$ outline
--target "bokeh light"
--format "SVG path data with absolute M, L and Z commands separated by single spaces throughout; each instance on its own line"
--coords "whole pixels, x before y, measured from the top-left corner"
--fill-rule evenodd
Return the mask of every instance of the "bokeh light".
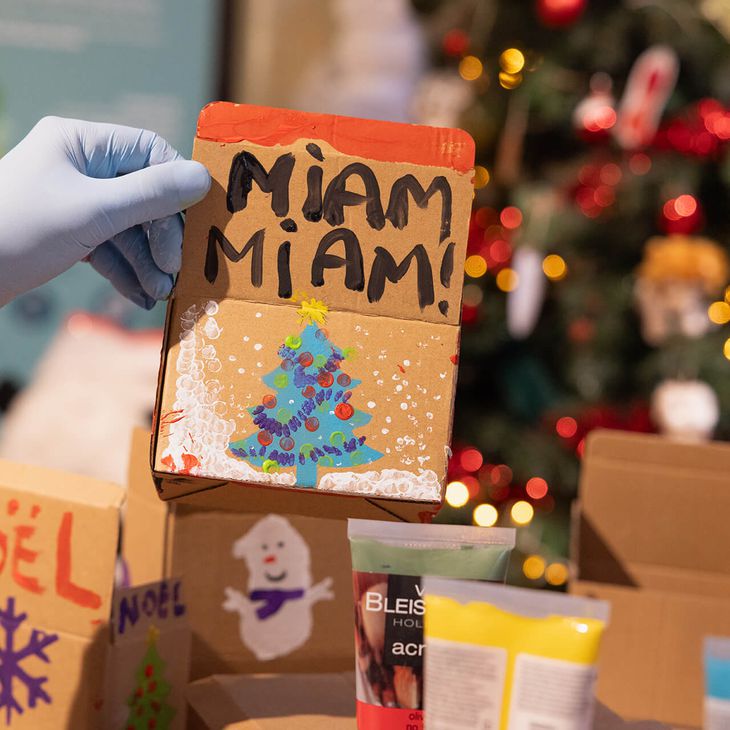
M 686 194 L 677 197 L 674 203 L 675 212 L 680 216 L 685 217 L 693 215 L 697 209 L 697 201 L 693 196 Z
M 455 508 L 459 508 L 464 506 L 468 502 L 470 497 L 468 487 L 463 482 L 457 481 L 448 483 L 446 490 L 445 499 L 449 505 Z
M 498 511 L 493 505 L 486 503 L 482 503 L 475 508 L 473 512 L 473 520 L 475 524 L 484 527 L 491 527 L 495 525 L 498 519 Z
M 467 55 L 459 62 L 459 74 L 464 80 L 473 81 L 477 79 L 482 75 L 483 69 L 483 65 L 480 59 L 472 55 Z
M 546 496 L 548 492 L 548 485 L 545 479 L 538 477 L 531 477 L 526 484 L 526 493 L 532 498 L 538 500 Z
M 480 305 L 483 299 L 484 294 L 482 288 L 476 284 L 465 284 L 463 292 L 463 301 L 465 305 L 472 307 L 476 307 Z
M 520 500 L 513 504 L 510 514 L 514 523 L 518 525 L 525 525 L 530 523 L 534 516 L 534 508 L 528 501 Z
M 508 229 L 516 229 L 521 225 L 523 217 L 520 209 L 514 206 L 507 206 L 500 212 L 500 221 L 503 226 Z
M 639 152 L 640 153 L 633 153 L 629 159 L 629 168 L 632 173 L 636 175 L 642 175 L 646 174 L 650 171 L 652 164 L 651 159 L 647 154 Z
M 543 557 L 536 555 L 530 555 L 523 561 L 523 572 L 526 578 L 533 581 L 541 579 L 545 571 L 546 563 Z
M 524 68 L 525 62 L 524 54 L 518 48 L 508 48 L 500 56 L 499 62 L 503 71 L 509 74 L 518 74 Z
M 510 268 L 500 270 L 496 277 L 496 284 L 499 289 L 504 292 L 510 292 L 517 288 L 519 281 L 517 272 Z
M 568 576 L 568 570 L 565 564 L 558 562 L 549 564 L 545 571 L 545 579 L 550 585 L 557 586 L 562 586 L 567 582 Z
M 726 359 L 730 360 L 730 338 L 728 338 L 725 342 L 723 348 L 723 353 Z
M 519 73 L 515 74 L 511 74 L 504 71 L 501 71 L 498 76 L 500 85 L 507 90 L 511 90 L 519 87 L 523 79 L 522 74 Z
M 711 304 L 708 309 L 708 316 L 711 321 L 716 324 L 725 324 L 730 321 L 730 304 L 724 301 L 718 301 Z
M 555 428 L 558 435 L 564 438 L 571 438 L 576 435 L 578 428 L 577 422 L 574 418 L 567 416 L 557 419 Z
M 460 464 L 463 469 L 468 472 L 475 472 L 479 470 L 483 463 L 483 456 L 476 448 L 470 448 L 463 451 L 460 456 Z
M 490 179 L 490 174 L 488 170 L 484 166 L 478 165 L 474 167 L 474 186 L 476 189 L 480 189 L 484 187 L 489 183 Z
M 484 275 L 487 271 L 487 262 L 481 255 L 475 254 L 467 257 L 465 263 L 465 273 L 472 278 L 478 278 Z
M 567 273 L 567 266 L 565 260 L 560 256 L 556 254 L 549 254 L 543 261 L 542 267 L 545 274 L 550 280 L 557 281 L 563 279 Z

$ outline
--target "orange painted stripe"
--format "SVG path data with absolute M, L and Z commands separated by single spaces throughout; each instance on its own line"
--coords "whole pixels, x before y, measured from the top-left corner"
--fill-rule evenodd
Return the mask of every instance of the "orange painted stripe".
M 421 165 L 447 167 L 463 173 L 469 172 L 474 167 L 475 147 L 472 137 L 463 130 L 423 126 L 280 109 L 251 105 L 241 105 L 228 102 L 214 102 L 203 108 L 198 119 L 197 138 L 225 143 L 247 141 L 263 146 L 286 145 L 301 139 L 318 139 L 326 142 L 343 154 L 387 162 L 397 162 Z

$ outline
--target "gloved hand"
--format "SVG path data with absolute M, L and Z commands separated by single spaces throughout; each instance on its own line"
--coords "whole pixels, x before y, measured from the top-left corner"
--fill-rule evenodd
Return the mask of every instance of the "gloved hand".
M 150 131 L 46 116 L 17 146 L 0 159 L 0 307 L 16 296 L 47 281 L 85 258 L 126 297 L 148 309 L 171 292 L 173 275 L 180 269 L 183 222 L 179 212 L 204 197 L 210 186 L 210 176 L 202 164 L 185 160 L 163 139 Z

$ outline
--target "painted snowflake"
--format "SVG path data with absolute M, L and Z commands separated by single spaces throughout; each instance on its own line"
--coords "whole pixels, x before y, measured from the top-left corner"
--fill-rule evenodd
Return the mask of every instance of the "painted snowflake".
M 51 662 L 44 649 L 59 639 L 57 635 L 33 629 L 29 640 L 23 647 L 15 647 L 17 632 L 27 617 L 26 613 L 15 614 L 15 598 L 8 597 L 7 606 L 4 610 L 0 608 L 0 629 L 2 633 L 0 640 L 0 711 L 5 710 L 6 724 L 10 725 L 13 713 L 22 714 L 25 710 L 13 692 L 13 685 L 25 685 L 27 692 L 27 707 L 33 709 L 40 700 L 50 704 L 51 698 L 42 686 L 49 679 L 44 676 L 33 677 L 26 672 L 22 665 L 23 661 L 31 657 L 35 657 L 47 663 Z

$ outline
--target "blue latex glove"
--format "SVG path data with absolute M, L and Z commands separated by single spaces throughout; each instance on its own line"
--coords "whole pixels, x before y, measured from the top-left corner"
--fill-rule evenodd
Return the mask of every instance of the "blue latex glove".
M 183 159 L 166 141 L 152 132 L 120 126 L 49 117 L 42 119 L 17 146 L 0 159 L 0 307 L 14 297 L 45 282 L 84 258 L 130 300 L 148 309 L 171 293 L 172 275 L 180 269 L 183 223 L 179 212 L 202 198 L 210 187 L 210 177 L 204 165 Z

